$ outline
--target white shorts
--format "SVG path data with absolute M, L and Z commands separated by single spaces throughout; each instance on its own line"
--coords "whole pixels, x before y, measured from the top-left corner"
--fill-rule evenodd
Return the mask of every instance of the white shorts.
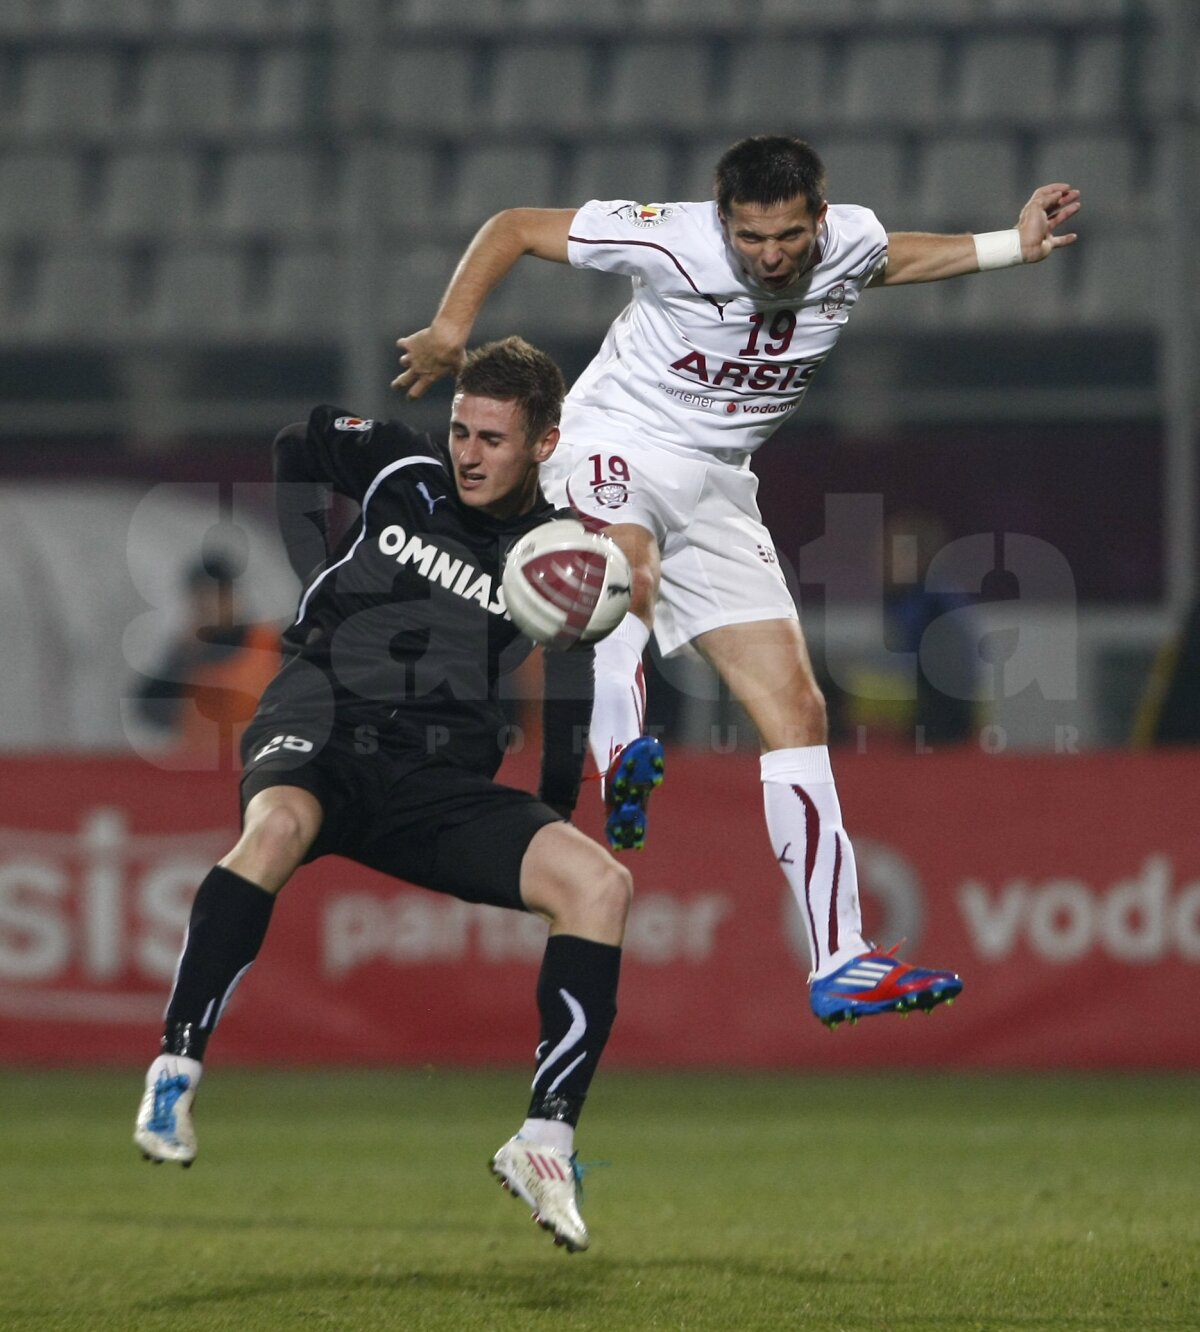
M 572 507 L 592 531 L 627 522 L 646 528 L 655 537 L 661 553 L 662 578 L 653 632 L 663 655 L 672 655 L 703 633 L 722 626 L 768 619 L 797 619 L 796 606 L 783 575 L 770 534 L 762 522 L 756 503 L 758 479 L 748 466 L 638 446 L 570 445 L 564 441 L 540 470 L 546 498 L 559 507 Z

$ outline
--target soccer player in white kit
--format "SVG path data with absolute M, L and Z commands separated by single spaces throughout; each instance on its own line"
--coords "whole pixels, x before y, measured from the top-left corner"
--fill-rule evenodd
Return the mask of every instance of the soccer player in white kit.
M 464 253 L 430 327 L 398 340 L 402 370 L 392 385 L 414 397 L 459 366 L 475 318 L 488 294 L 523 255 L 624 274 L 632 280 L 632 298 L 565 401 L 560 449 L 542 475 L 548 496 L 620 544 L 634 570 L 634 602 L 623 624 L 596 648 L 596 693 L 590 740 L 600 771 L 607 774 L 608 834 L 615 847 L 641 845 L 648 795 L 662 777 L 661 746 L 643 732 L 642 656 L 652 630 L 666 655 L 691 645 L 717 670 L 759 730 L 766 819 L 772 846 L 799 904 L 812 959 L 810 998 L 815 1015 L 829 1026 L 874 1013 L 932 1007 L 959 994 L 963 982 L 952 972 L 913 967 L 864 940 L 853 852 L 844 828 L 826 744 L 826 716 L 794 605 L 756 505 L 751 455 L 795 410 L 866 288 L 936 280 L 1043 259 L 1077 237 L 1056 232 L 1080 207 L 1078 191 L 1061 182 L 1036 189 L 1011 230 L 977 235 L 888 234 L 870 209 L 826 202 L 824 166 L 810 145 L 786 136 L 759 136 L 734 144 L 717 164 L 715 201 L 662 204 L 594 200 L 575 210 L 510 209 L 491 217 Z

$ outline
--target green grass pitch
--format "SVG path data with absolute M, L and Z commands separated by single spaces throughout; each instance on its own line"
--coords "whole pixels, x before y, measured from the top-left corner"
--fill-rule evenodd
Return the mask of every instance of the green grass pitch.
M 144 1164 L 129 1141 L 141 1073 L 0 1071 L 0 1328 L 136 1332 L 201 1329 L 520 1329 L 638 1329 L 814 1329 L 820 1332 L 1134 1332 L 1200 1328 L 1200 1078 L 604 1075 L 596 1083 L 580 1137 L 581 1155 L 610 1163 L 588 1175 L 584 1209 L 594 1240 L 589 1253 L 567 1256 L 488 1175 L 484 1162 L 522 1117 L 525 1072 L 254 1072 L 225 1070 L 214 1060 L 197 1105 L 202 1152 L 193 1170 Z

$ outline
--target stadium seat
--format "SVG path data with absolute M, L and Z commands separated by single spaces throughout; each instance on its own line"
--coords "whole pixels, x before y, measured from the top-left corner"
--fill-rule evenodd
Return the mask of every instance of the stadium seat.
M 755 27 L 759 8 L 758 0 L 741 0 L 735 5 L 726 0 L 641 0 L 639 5 L 641 24 L 648 28 L 681 28 L 693 33 L 698 29 L 711 30 L 736 29 L 742 32 L 750 31 Z
M 835 203 L 861 204 L 871 208 L 888 229 L 899 230 L 915 224 L 916 219 L 909 174 L 905 171 L 905 154 L 895 136 L 831 134 L 823 136 L 816 146 L 826 166 L 829 199 Z
M 198 221 L 200 211 L 199 166 L 193 154 L 182 149 L 131 149 L 116 155 L 109 166 L 100 213 L 101 226 L 110 237 L 122 239 L 152 238 L 186 231 Z
M 70 152 L 7 151 L 0 154 L 0 237 L 7 239 L 37 238 L 46 233 L 74 225 L 80 216 L 83 201 L 81 165 L 76 155 Z
M 30 55 L 26 69 L 18 119 L 22 129 L 30 137 L 66 135 L 83 139 L 105 138 L 115 132 L 119 90 L 119 64 L 112 52 L 34 51 Z
M 161 30 L 165 16 L 164 7 L 159 0 L 58 0 L 53 12 L 55 26 L 65 33 L 86 32 L 109 38 L 118 35 L 137 35 Z
M 1078 319 L 1089 324 L 1123 327 L 1146 327 L 1156 324 L 1162 316 L 1165 283 L 1169 274 L 1162 261 L 1161 241 L 1148 229 L 1132 233 L 1123 229 L 1111 234 L 1091 234 L 1079 245 L 1077 257 L 1082 273 L 1075 313 Z
M 798 30 L 807 30 L 812 23 L 825 21 L 840 24 L 846 22 L 870 22 L 878 12 L 879 0 L 806 0 L 799 6 L 795 0 L 762 0 L 762 19 L 765 24 Z
M 135 111 L 135 124 L 143 131 L 167 135 L 182 132 L 192 132 L 227 136 L 239 129 L 243 90 L 242 73 L 236 54 L 232 50 L 167 48 L 151 51 L 142 70 L 141 97 Z
M 444 218 L 442 207 L 446 191 L 441 184 L 441 160 L 436 150 L 430 147 L 397 146 L 388 148 L 383 154 L 372 184 L 388 228 L 402 232 L 435 224 Z M 376 206 L 375 199 L 360 199 L 343 190 L 344 216 L 348 210 Z
M 929 36 L 871 36 L 855 39 L 848 52 L 844 74 L 829 95 L 830 111 L 838 118 L 855 125 L 910 126 L 922 127 L 937 124 L 944 104 L 943 47 L 938 38 Z
M 1084 132 L 1048 133 L 1039 139 L 1034 156 L 1033 178 L 1035 183 L 1065 181 L 1083 190 L 1087 220 L 1120 219 L 1133 221 L 1146 216 L 1147 204 L 1154 205 L 1153 191 L 1146 187 L 1141 175 L 1149 156 L 1149 149 L 1129 134 L 1117 132 Z
M 226 166 L 222 201 L 219 211 L 220 222 L 229 232 L 247 235 L 288 234 L 312 228 L 322 220 L 332 221 L 332 213 L 323 214 L 320 203 L 323 191 L 333 194 L 318 156 L 298 149 L 249 149 L 231 156 Z
M 992 125 L 998 123 L 1043 125 L 1055 114 L 1059 77 L 1054 39 L 1046 33 L 1014 36 L 990 33 L 970 38 L 965 45 L 957 70 L 958 91 L 950 110 L 967 121 Z
M 1032 185 L 1018 174 L 1019 155 L 1016 143 L 1008 136 L 950 136 L 927 143 L 919 177 L 924 184 L 920 192 L 922 227 L 935 230 L 996 230 L 1014 225 L 1020 208 L 1028 197 Z
M 1041 264 L 970 276 L 959 281 L 962 296 L 961 311 L 963 321 L 972 327 L 998 331 L 1066 326 L 1078 327 L 1078 314 L 1068 292 L 1073 282 L 1076 254 L 1055 254 Z
M 168 252 L 159 265 L 144 318 L 136 321 L 146 332 L 180 341 L 203 341 L 207 339 L 233 337 L 242 332 L 246 313 L 244 306 L 245 278 L 242 256 L 234 249 L 199 249 L 192 245 L 183 245 Z
M 424 44 L 409 42 L 388 51 L 386 58 L 385 87 L 379 93 L 386 122 L 406 132 L 421 131 L 431 134 L 465 133 L 475 128 L 473 101 L 476 84 L 470 51 L 461 44 Z
M 597 56 L 587 44 L 575 42 L 511 41 L 503 45 L 497 54 L 493 75 L 493 90 L 485 120 L 498 130 L 530 130 L 543 133 L 551 127 L 557 132 L 579 132 L 594 123 L 593 90 L 598 70 Z
M 1125 120 L 1129 115 L 1134 69 L 1134 50 L 1126 40 L 1118 36 L 1093 35 L 1083 37 L 1072 46 L 1068 81 L 1064 92 L 1062 108 L 1066 116 L 1083 121 L 1094 120 L 1113 122 Z
M 543 34 L 558 28 L 573 35 L 581 31 L 592 32 L 625 31 L 630 27 L 630 14 L 625 0 L 596 0 L 564 10 L 562 0 L 514 0 L 507 21 L 509 25 Z
M 802 39 L 757 37 L 731 43 L 721 119 L 734 131 L 732 139 L 744 134 L 761 133 L 776 124 L 780 106 L 786 106 L 788 125 L 803 135 L 806 121 L 827 121 L 830 112 L 828 78 L 830 58 L 827 46 L 818 33 Z
M 503 0 L 392 0 L 390 22 L 400 31 L 427 29 L 449 29 L 458 34 L 476 34 L 501 30 L 509 25 L 508 5 Z
M 1127 16 L 1129 9 L 1128 0 L 985 0 L 988 15 L 1003 18 L 1037 19 L 1043 21 L 1051 19 L 1061 22 L 1072 21 L 1086 22 L 1104 18 L 1119 18 Z
M 636 39 L 619 46 L 614 55 L 610 86 L 602 99 L 601 121 L 607 128 L 662 131 L 701 129 L 712 121 L 716 89 L 710 87 L 710 52 L 705 41 Z
M 626 147 L 601 142 L 577 148 L 567 174 L 563 198 L 566 206 L 578 206 L 591 199 L 631 199 L 643 202 L 672 200 L 680 196 L 673 192 L 675 177 L 672 153 L 660 144 L 639 144 Z
M 898 331 L 905 333 L 944 330 L 953 320 L 954 284 L 949 281 L 908 285 L 885 289 L 875 288 L 864 291 L 851 317 L 850 326 L 853 333 Z
M 46 0 L 7 0 L 0 8 L 0 35 L 13 36 L 40 35 L 52 26 L 47 9 Z
M 264 300 L 249 316 L 255 330 L 270 338 L 285 342 L 305 343 L 330 340 L 346 332 L 347 320 L 353 316 L 346 306 L 344 290 L 339 282 L 338 257 L 332 248 L 303 244 L 281 250 L 272 256 L 268 285 Z
M 981 15 L 981 8 L 985 0 L 878 0 L 876 13 L 879 18 L 898 20 L 914 20 L 924 26 L 932 22 L 944 24 L 959 24 L 977 21 Z
M 454 225 L 473 231 L 491 215 L 504 208 L 521 206 L 542 207 L 567 205 L 551 151 L 536 147 L 490 146 L 463 151 L 458 161 L 455 187 L 451 190 L 449 216 Z
M 519 330 L 536 343 L 539 338 L 549 341 L 567 338 L 598 344 L 612 319 L 629 300 L 630 288 L 628 280 L 615 275 L 576 270 L 567 266 L 535 260 L 522 261 L 508 277 L 482 312 L 476 334 L 480 337 L 498 337 Z
M 174 0 L 173 23 L 184 32 L 227 33 L 262 33 L 277 37 L 283 34 L 300 33 L 327 26 L 330 20 L 328 0 Z
M 301 48 L 273 47 L 264 50 L 256 66 L 247 128 L 266 133 L 303 131 L 311 127 L 327 124 L 324 101 L 326 83 L 320 76 L 323 57 Z
M 392 327 L 400 332 L 414 330 L 427 326 L 440 301 L 453 273 L 461 253 L 459 245 L 443 245 L 431 243 L 402 250 L 386 260 L 383 276 L 385 304 Z
M 1167 37 L 1161 26 L 1150 32 L 1136 45 L 1132 58 L 1136 66 L 1135 89 L 1136 96 L 1135 109 L 1138 114 L 1158 118 L 1168 113 L 1173 94 L 1168 81 L 1163 77 L 1164 71 L 1170 67 L 1171 55 L 1167 48 Z
M 676 169 L 676 197 L 681 200 L 695 201 L 712 199 L 714 195 L 714 177 L 716 164 L 724 153 L 736 140 L 736 135 L 723 135 L 719 137 L 704 137 L 691 139 L 681 162 Z M 656 202 L 661 201 L 653 199 L 643 202 Z
M 124 306 L 125 278 L 120 258 L 111 253 L 95 250 L 81 251 L 73 245 L 51 250 L 39 265 L 34 299 L 29 312 L 28 332 L 31 338 L 38 341 L 102 343 L 119 330 Z

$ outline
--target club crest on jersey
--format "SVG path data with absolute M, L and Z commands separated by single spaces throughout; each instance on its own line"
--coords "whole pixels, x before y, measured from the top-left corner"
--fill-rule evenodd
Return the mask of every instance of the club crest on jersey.
M 650 228 L 659 225 L 672 216 L 675 210 L 671 207 L 659 204 L 627 204 L 614 211 L 614 215 L 639 228 Z
M 334 423 L 334 428 L 341 431 L 354 432 L 365 432 L 371 430 L 375 422 L 371 419 L 365 419 L 352 416 L 342 416 L 337 418 Z
M 820 312 L 828 319 L 833 319 L 846 305 L 846 288 L 844 283 L 838 283 L 830 289 L 820 306 Z
M 616 508 L 626 503 L 628 499 L 628 488 L 624 484 L 611 481 L 592 487 L 593 496 L 597 503 L 605 507 Z

